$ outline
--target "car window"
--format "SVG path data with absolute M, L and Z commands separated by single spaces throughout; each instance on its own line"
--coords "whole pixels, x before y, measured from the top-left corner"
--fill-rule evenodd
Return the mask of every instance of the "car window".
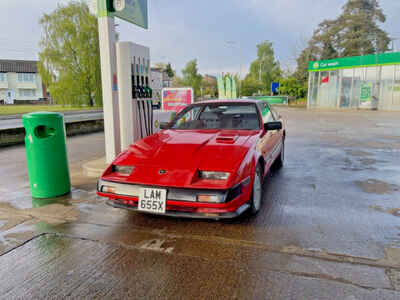
M 270 122 L 274 121 L 275 120 L 273 115 L 271 111 L 271 109 L 267 102 L 259 102 L 258 105 L 260 110 L 262 114 L 262 119 L 264 124 Z
M 272 113 L 275 120 L 278 120 L 279 119 L 279 115 L 277 111 L 276 112 L 275 108 L 270 107 L 270 109 Z
M 176 120 L 175 125 L 177 128 L 181 128 L 183 129 L 187 127 L 193 127 L 193 126 L 195 122 L 198 118 L 199 114 L 202 109 L 202 107 L 200 106 L 196 106 L 189 110 L 184 110 L 181 116 Z
M 200 105 L 190 107 L 179 114 L 177 116 L 171 128 L 174 129 L 214 129 L 251 130 L 260 129 L 260 122 L 258 112 L 255 105 L 251 103 L 250 104 L 230 103 L 214 103 L 210 104 Z

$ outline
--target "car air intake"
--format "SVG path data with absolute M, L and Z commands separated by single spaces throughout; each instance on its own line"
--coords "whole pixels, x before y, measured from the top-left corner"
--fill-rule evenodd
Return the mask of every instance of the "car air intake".
M 238 136 L 219 136 L 216 138 L 216 142 L 219 143 L 230 144 L 234 144 L 238 138 Z

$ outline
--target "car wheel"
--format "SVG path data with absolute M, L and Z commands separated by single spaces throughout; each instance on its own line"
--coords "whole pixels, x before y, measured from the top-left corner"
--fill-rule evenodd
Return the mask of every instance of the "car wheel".
M 256 215 L 259 211 L 261 207 L 262 199 L 263 195 L 262 190 L 262 170 L 260 166 L 261 165 L 257 165 L 254 177 L 252 192 L 251 197 L 251 203 L 250 210 L 251 214 Z
M 283 137 L 282 142 L 282 146 L 281 151 L 279 155 L 276 159 L 274 163 L 274 169 L 277 170 L 282 168 L 284 164 L 285 146 L 285 140 Z

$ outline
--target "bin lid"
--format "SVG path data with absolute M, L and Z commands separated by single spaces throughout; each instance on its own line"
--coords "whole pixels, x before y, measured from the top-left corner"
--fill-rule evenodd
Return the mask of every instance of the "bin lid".
M 56 119 L 63 118 L 63 114 L 52 112 L 43 111 L 41 112 L 34 112 L 26 114 L 25 114 L 21 117 L 24 119 Z

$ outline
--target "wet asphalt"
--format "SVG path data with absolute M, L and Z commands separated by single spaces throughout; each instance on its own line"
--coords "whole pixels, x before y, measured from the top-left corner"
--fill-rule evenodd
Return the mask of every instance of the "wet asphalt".
M 104 138 L 101 133 L 68 138 L 68 151 L 73 189 L 71 194 L 55 199 L 38 200 L 30 197 L 24 146 L 19 146 L 0 149 L 0 298 L 62 298 L 211 299 L 400 299 L 400 112 L 362 112 L 308 111 L 301 109 L 278 108 L 288 121 L 285 164 L 283 170 L 269 174 L 264 183 L 264 203 L 257 217 L 245 215 L 237 219 L 223 221 L 180 219 L 140 214 L 108 207 L 103 200 L 95 195 L 95 180 L 84 176 L 81 167 L 84 162 L 104 156 Z

